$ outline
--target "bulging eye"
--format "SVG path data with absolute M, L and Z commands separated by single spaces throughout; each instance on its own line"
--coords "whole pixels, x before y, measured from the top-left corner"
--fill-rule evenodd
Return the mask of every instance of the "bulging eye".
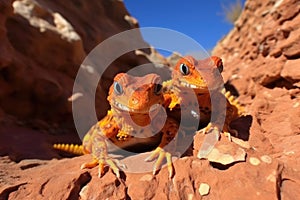
M 155 84 L 154 89 L 154 93 L 157 95 L 161 94 L 162 90 L 162 84 Z
M 190 71 L 189 70 L 188 66 L 186 64 L 182 63 L 180 66 L 180 72 L 184 75 L 188 75 Z
M 222 61 L 221 61 L 217 63 L 217 67 L 220 73 L 223 71 L 223 65 Z
M 114 90 L 116 94 L 121 95 L 123 93 L 123 89 L 121 85 L 117 82 L 114 82 Z
M 221 73 L 223 70 L 223 63 L 221 58 L 216 56 L 211 56 L 211 58 L 217 67 L 218 71 Z

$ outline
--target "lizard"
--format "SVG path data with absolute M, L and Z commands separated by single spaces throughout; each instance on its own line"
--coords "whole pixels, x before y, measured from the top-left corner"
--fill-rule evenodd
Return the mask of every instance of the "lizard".
M 109 157 L 107 141 L 109 141 L 116 146 L 123 149 L 133 146 L 139 143 L 146 146 L 155 143 L 156 147 L 146 159 L 145 161 L 157 159 L 154 164 L 153 171 L 153 176 L 162 164 L 163 160 L 166 159 L 169 173 L 169 177 L 173 177 L 173 169 L 171 153 L 165 150 L 168 144 L 175 140 L 176 134 L 179 126 L 177 121 L 168 117 L 164 120 L 161 112 L 166 101 L 162 92 L 162 80 L 157 74 L 149 74 L 142 77 L 137 77 L 124 73 L 120 73 L 115 76 L 113 84 L 110 86 L 109 93 L 107 98 L 111 107 L 106 116 L 95 124 L 86 134 L 83 139 L 82 145 L 56 144 L 53 145 L 54 148 L 72 153 L 81 154 L 91 154 L 93 158 L 91 162 L 82 164 L 81 168 L 92 168 L 99 165 L 98 176 L 101 177 L 104 173 L 104 168 L 106 164 L 110 167 L 117 177 L 120 177 L 119 169 L 115 160 Z
M 163 86 L 166 99 L 171 99 L 168 107 L 170 110 L 170 115 L 175 118 L 179 119 L 179 116 L 186 118 L 199 118 L 198 129 L 203 128 L 204 132 L 218 132 L 218 138 L 222 131 L 231 141 L 231 132 L 237 136 L 237 131 L 230 128 L 230 123 L 239 117 L 243 114 L 243 109 L 235 98 L 231 94 L 229 91 L 227 92 L 222 88 L 224 83 L 221 75 L 220 74 L 223 70 L 223 63 L 221 58 L 214 56 L 201 60 L 197 60 L 191 56 L 184 56 L 176 64 L 172 72 L 172 79 L 163 83 Z M 220 102 L 212 105 L 212 96 L 217 99 L 225 98 L 223 106 Z M 187 105 L 195 105 L 194 107 L 190 106 L 190 110 L 184 110 L 188 107 Z M 211 116 L 213 112 L 216 116 Z M 192 109 L 199 110 L 196 112 Z

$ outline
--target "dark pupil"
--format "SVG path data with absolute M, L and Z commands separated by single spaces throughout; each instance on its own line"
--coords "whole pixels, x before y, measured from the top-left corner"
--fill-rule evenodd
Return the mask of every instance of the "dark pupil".
M 223 64 L 221 63 L 220 65 L 218 62 L 218 66 L 217 66 L 220 73 L 223 71 Z
M 185 64 L 181 64 L 180 67 L 181 72 L 183 75 L 187 75 L 189 73 L 189 69 L 188 68 Z
M 160 84 L 156 84 L 154 89 L 154 93 L 157 94 L 159 94 L 162 88 L 162 85 Z
M 122 94 L 123 92 L 121 85 L 117 82 L 115 82 L 114 87 L 115 92 L 118 94 Z

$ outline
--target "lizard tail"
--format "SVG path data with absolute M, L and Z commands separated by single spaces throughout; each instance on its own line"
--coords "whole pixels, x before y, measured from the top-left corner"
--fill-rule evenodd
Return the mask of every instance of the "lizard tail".
M 82 155 L 84 154 L 83 147 L 82 145 L 66 144 L 53 144 L 53 148 L 56 149 L 70 153 L 78 155 Z
M 240 104 L 236 98 L 232 95 L 231 95 L 230 91 L 226 91 L 224 88 L 221 92 L 225 95 L 226 99 L 228 100 L 231 105 L 235 106 L 238 110 L 238 115 L 240 116 L 244 114 L 245 112 L 244 107 L 240 105 Z

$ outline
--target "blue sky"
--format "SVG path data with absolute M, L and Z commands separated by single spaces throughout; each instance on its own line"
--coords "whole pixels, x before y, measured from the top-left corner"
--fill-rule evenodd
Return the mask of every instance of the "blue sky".
M 159 27 L 171 29 L 182 33 L 197 41 L 204 49 L 208 51 L 212 50 L 216 43 L 232 29 L 233 25 L 226 21 L 222 7 L 222 5 L 227 6 L 237 1 L 235 0 L 212 0 L 208 1 L 194 0 L 185 1 L 167 0 L 145 0 L 141 1 L 133 0 L 124 0 L 125 5 L 131 15 L 138 19 L 140 27 Z M 148 35 L 142 32 L 144 39 L 151 44 L 152 38 Z M 242 4 L 244 4 L 244 0 L 241 0 Z M 178 51 L 181 53 L 186 53 Z

